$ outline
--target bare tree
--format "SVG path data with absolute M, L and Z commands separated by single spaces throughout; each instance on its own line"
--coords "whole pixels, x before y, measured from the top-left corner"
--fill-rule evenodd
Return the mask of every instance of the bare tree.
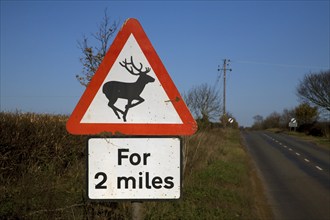
M 280 120 L 280 124 L 281 128 L 287 128 L 288 124 L 289 123 L 291 119 L 295 117 L 295 110 L 293 109 L 289 109 L 285 108 L 282 112 Z
M 262 123 L 263 125 L 263 129 L 274 128 L 278 128 L 280 127 L 280 123 L 281 115 L 279 113 L 275 112 L 272 113 L 264 119 L 263 123 Z
M 253 117 L 254 121 L 254 125 L 253 123 L 252 128 L 256 129 L 260 129 L 262 128 L 262 124 L 264 120 L 263 116 L 259 115 L 256 115 Z
M 81 74 L 76 75 L 77 80 L 83 85 L 87 86 L 103 59 L 110 45 L 110 39 L 115 33 L 118 27 L 119 23 L 118 21 L 111 22 L 109 17 L 107 14 L 107 9 L 105 9 L 103 19 L 98 28 L 98 30 L 95 34 L 91 34 L 96 41 L 97 45 L 95 46 L 91 46 L 88 41 L 88 39 L 84 34 L 82 40 L 78 41 L 78 46 L 82 52 L 82 56 L 80 57 L 80 61 L 83 66 Z
M 330 111 L 330 70 L 326 71 L 322 71 L 319 73 L 314 73 L 306 74 L 303 79 L 300 83 L 297 88 L 297 95 L 302 101 L 303 102 L 313 103 L 315 105 Z
M 218 120 L 220 115 L 221 109 L 221 102 L 220 98 L 219 93 L 215 88 L 210 86 L 207 84 L 201 84 L 190 89 L 188 92 L 184 94 L 184 98 L 187 105 L 197 119 L 201 119 L 207 121 L 214 120 Z

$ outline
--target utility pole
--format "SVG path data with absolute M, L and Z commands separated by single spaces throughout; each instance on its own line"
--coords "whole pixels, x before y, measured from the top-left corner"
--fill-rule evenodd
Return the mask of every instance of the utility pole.
M 232 71 L 232 69 L 231 68 L 227 69 L 227 66 L 229 66 L 230 60 L 231 59 L 224 59 L 223 63 L 223 67 L 221 69 L 219 64 L 218 68 L 218 72 L 219 71 L 223 70 L 224 74 L 223 89 L 223 117 L 225 120 L 226 112 L 226 71 L 229 70 L 227 71 Z M 224 123 L 224 127 L 225 125 L 227 123 Z

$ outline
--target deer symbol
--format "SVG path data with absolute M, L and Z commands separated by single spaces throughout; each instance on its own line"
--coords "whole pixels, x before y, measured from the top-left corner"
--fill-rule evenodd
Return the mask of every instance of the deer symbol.
M 106 82 L 103 86 L 103 92 L 109 101 L 108 105 L 114 112 L 116 116 L 120 119 L 119 112 L 123 115 L 123 121 L 126 122 L 126 117 L 129 109 L 142 103 L 144 100 L 140 95 L 144 89 L 147 83 L 153 82 L 156 80 L 147 74 L 152 69 L 149 67 L 145 67 L 145 70 L 142 70 L 143 66 L 141 62 L 139 68 L 135 65 L 133 61 L 133 57 L 131 55 L 129 63 L 126 59 L 118 63 L 123 67 L 132 75 L 139 76 L 135 83 L 131 83 L 112 81 Z M 127 104 L 124 111 L 118 108 L 114 105 L 118 98 L 127 99 Z M 132 104 L 133 100 L 137 100 L 138 101 Z M 137 73 L 134 72 L 137 71 Z

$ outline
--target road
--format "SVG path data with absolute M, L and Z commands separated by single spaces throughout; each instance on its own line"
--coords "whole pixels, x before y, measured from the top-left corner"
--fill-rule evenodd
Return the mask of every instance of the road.
M 274 214 L 275 219 L 283 220 L 287 219 L 292 220 L 330 219 L 330 150 L 321 149 L 315 145 L 284 134 L 278 134 L 260 131 L 242 132 L 243 139 L 250 155 L 254 161 L 260 176 L 264 183 L 267 197 Z

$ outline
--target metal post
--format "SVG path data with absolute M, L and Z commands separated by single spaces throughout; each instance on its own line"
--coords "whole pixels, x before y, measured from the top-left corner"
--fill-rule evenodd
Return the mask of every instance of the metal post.
M 223 86 L 224 84 L 223 93 L 223 116 L 225 120 L 226 112 L 226 64 L 227 60 L 225 58 L 224 60 L 223 69 L 224 73 L 224 77 Z
M 224 59 L 223 67 L 221 70 L 219 67 L 218 71 L 223 70 L 224 72 L 223 90 L 223 119 L 224 127 L 226 127 L 226 121 L 227 123 L 226 116 L 226 77 L 227 65 L 229 65 L 230 59 Z M 232 71 L 232 69 L 227 69 L 230 71 Z M 228 60 L 228 64 L 227 62 Z
M 135 202 L 132 202 L 132 220 L 142 220 L 143 218 L 143 207 L 142 202 L 137 201 L 133 201 Z

